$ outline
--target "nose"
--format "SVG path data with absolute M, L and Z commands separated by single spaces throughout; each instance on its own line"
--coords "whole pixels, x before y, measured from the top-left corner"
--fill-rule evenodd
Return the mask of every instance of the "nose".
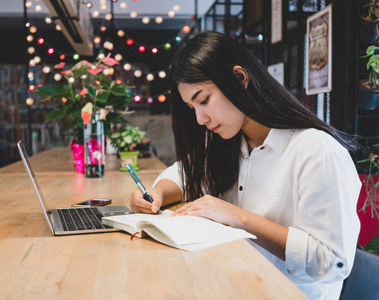
M 208 123 L 209 122 L 209 118 L 207 114 L 201 109 L 196 109 L 195 112 L 197 121 L 199 125 L 204 125 Z

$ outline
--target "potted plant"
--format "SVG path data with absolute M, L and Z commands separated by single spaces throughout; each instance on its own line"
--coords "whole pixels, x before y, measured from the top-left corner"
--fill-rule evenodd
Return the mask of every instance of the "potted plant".
M 370 147 L 368 147 L 363 150 L 364 159 L 357 161 L 359 174 L 362 183 L 362 187 L 358 202 L 358 213 L 361 223 L 361 229 L 358 241 L 358 247 L 372 253 L 379 254 L 379 143 Z
M 139 127 L 134 127 L 127 124 L 122 130 L 112 133 L 110 137 L 111 139 L 111 145 L 116 148 L 121 160 L 121 164 L 120 171 L 126 171 L 125 164 L 131 164 L 135 170 L 139 170 L 138 163 L 138 158 L 140 151 L 136 150 L 147 141 L 143 139 L 146 132 L 139 129 Z
M 360 31 L 360 36 L 362 41 L 371 44 L 375 43 L 377 37 L 378 29 L 377 25 L 379 18 L 379 0 L 361 0 L 360 18 L 361 22 Z
M 367 70 L 369 71 L 369 75 L 368 79 L 364 79 L 359 81 L 359 86 L 358 105 L 362 108 L 371 110 L 376 108 L 379 102 L 379 54 L 377 54 L 379 47 L 372 45 L 366 49 L 366 55 L 360 57 L 365 58 L 370 57 L 366 65 Z
M 49 113 L 46 122 L 60 122 L 60 133 L 63 137 L 71 139 L 71 146 L 73 153 L 74 163 L 77 171 L 83 173 L 84 169 L 83 155 L 84 151 L 84 129 L 96 115 L 100 115 L 100 121 L 103 122 L 105 135 L 109 136 L 111 132 L 110 127 L 110 123 L 126 122 L 122 116 L 128 112 L 126 106 L 132 99 L 127 90 L 128 86 L 117 80 L 113 80 L 106 74 L 112 70 L 112 66 L 119 63 L 109 55 L 92 63 L 85 60 L 79 62 L 69 69 L 65 69 L 66 67 L 65 63 L 57 64 L 54 68 L 58 70 L 65 79 L 65 83 L 57 85 L 46 85 L 40 86 L 35 90 L 35 94 L 42 96 L 46 101 L 57 100 L 61 103 Z

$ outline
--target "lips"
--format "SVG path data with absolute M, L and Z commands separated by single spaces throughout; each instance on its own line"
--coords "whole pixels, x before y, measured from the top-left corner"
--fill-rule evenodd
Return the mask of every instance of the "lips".
M 219 131 L 220 125 L 213 127 L 209 127 L 207 128 L 215 133 L 217 133 L 218 129 Z

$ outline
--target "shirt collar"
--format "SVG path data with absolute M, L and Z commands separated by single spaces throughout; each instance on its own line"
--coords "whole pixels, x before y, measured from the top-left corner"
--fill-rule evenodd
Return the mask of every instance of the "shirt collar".
M 271 128 L 271 129 L 263 144 L 263 146 L 270 146 L 273 150 L 279 154 L 283 153 L 289 142 L 292 136 L 295 131 L 295 129 L 279 129 Z

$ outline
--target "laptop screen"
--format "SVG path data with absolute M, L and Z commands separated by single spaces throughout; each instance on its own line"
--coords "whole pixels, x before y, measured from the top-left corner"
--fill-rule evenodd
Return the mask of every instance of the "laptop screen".
M 49 210 L 45 200 L 41 189 L 39 185 L 35 174 L 31 164 L 25 147 L 21 140 L 17 144 L 22 160 L 30 178 L 31 178 L 33 184 L 41 205 L 43 209 L 44 213 L 45 216 L 49 224 L 51 231 L 54 232 L 49 219 L 47 215 Z

